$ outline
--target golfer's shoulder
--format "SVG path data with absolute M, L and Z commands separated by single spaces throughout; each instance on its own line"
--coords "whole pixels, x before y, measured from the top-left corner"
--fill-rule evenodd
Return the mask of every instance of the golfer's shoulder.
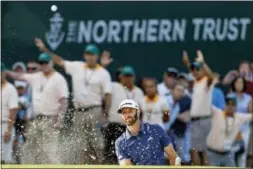
M 127 139 L 126 136 L 125 132 L 123 133 L 117 138 L 115 142 L 115 146 L 119 148 L 120 146 L 122 148 Z
M 149 132 L 163 132 L 163 128 L 159 125 L 157 124 L 143 123 L 144 129 L 145 130 Z

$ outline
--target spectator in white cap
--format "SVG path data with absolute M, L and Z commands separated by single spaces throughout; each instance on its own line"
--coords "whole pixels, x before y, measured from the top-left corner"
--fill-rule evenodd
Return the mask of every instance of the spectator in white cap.
M 185 95 L 190 96 L 191 95 L 189 91 L 189 84 L 190 78 L 188 74 L 183 72 L 181 72 L 180 74 L 179 72 L 178 79 L 179 84 L 183 85 L 185 88 Z
M 25 73 L 27 69 L 26 68 L 25 64 L 22 62 L 17 62 L 13 64 L 12 69 L 14 72 L 23 73 Z
M 22 62 L 15 62 L 12 67 L 12 71 L 18 73 L 26 73 L 27 71 L 26 65 Z M 22 82 L 23 81 L 18 80 L 14 80 L 14 85 L 17 81 L 18 83 L 19 84 L 21 84 L 22 83 Z M 28 86 L 29 85 L 25 86 L 28 87 Z
M 15 81 L 14 85 L 16 88 L 18 93 L 19 101 L 18 113 L 17 114 L 14 126 L 15 126 L 15 131 L 14 150 L 14 157 L 17 163 L 20 164 L 21 162 L 20 156 L 21 154 L 21 149 L 22 145 L 25 140 L 25 132 L 27 124 L 27 110 L 29 106 L 29 100 L 27 95 L 25 95 L 27 88 L 27 82 L 21 81 Z
M 163 80 L 164 81 L 159 84 L 158 85 L 158 91 L 159 95 L 163 96 L 164 97 L 169 97 L 167 96 L 171 95 L 171 91 L 172 89 L 175 85 L 177 81 L 178 75 L 179 73 L 177 69 L 173 67 L 169 67 L 164 73 Z

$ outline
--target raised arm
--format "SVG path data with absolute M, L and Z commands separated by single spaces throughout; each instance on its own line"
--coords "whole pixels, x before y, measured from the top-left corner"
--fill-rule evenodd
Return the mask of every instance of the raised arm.
M 106 118 L 108 118 L 108 111 L 110 110 L 112 98 L 112 84 L 111 77 L 109 73 L 109 72 L 106 71 L 103 77 L 103 82 L 102 87 L 104 95 L 104 100 L 103 98 L 104 104 L 104 109 L 103 111 Z
M 186 51 L 183 51 L 183 62 L 185 66 L 186 66 L 189 71 L 191 71 L 191 68 L 190 70 L 191 63 L 189 59 L 188 54 Z
M 24 75 L 26 74 L 24 73 L 19 73 L 11 71 L 6 71 L 7 75 L 8 76 L 13 79 L 23 81 L 27 81 L 27 80 Z
M 203 70 L 204 70 L 206 75 L 208 78 L 208 79 L 212 81 L 214 78 L 213 73 L 209 66 L 208 66 L 204 60 L 204 58 L 203 54 L 199 49 L 197 52 L 197 56 L 196 61 L 197 61 L 203 64 Z
M 223 80 L 223 84 L 226 85 L 230 85 L 233 80 L 237 75 L 238 77 L 238 72 L 235 70 L 231 70 L 233 71 L 229 71 L 225 76 Z
M 35 44 L 37 47 L 41 52 L 45 52 L 52 56 L 52 61 L 53 59 L 54 63 L 63 68 L 64 68 L 64 59 L 60 56 L 50 51 L 43 42 L 40 38 L 35 38 Z
M 252 116 L 253 118 L 253 113 L 252 112 L 248 112 L 250 113 L 244 114 L 245 113 L 238 114 L 238 116 L 240 119 L 240 121 L 242 124 L 246 122 L 252 122 L 253 121 Z
M 103 51 L 101 55 L 100 62 L 101 66 L 104 66 L 102 67 L 106 68 L 113 62 L 113 58 L 111 57 L 111 53 L 109 51 L 105 50 L 106 51 Z

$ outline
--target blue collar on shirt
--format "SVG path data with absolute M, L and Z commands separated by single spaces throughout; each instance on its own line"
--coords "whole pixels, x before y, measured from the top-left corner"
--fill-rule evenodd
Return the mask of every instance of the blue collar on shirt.
M 126 129 L 126 137 L 128 141 L 131 137 L 133 137 L 128 129 Z M 141 125 L 141 127 L 139 132 L 137 136 L 141 133 L 144 133 L 144 124 L 143 123 L 139 124 Z

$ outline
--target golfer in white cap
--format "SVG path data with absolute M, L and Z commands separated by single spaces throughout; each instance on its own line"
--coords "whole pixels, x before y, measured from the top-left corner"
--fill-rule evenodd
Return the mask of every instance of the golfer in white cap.
M 159 125 L 155 124 L 142 123 L 140 120 L 140 112 L 138 104 L 133 100 L 128 99 L 121 102 L 119 106 L 118 112 L 121 116 L 122 120 L 123 120 L 127 127 L 126 131 L 116 140 L 116 154 L 120 165 L 166 165 L 166 159 L 163 152 L 165 152 L 169 158 L 170 164 L 173 165 L 180 165 L 180 159 L 176 153 L 169 137 L 165 131 Z

